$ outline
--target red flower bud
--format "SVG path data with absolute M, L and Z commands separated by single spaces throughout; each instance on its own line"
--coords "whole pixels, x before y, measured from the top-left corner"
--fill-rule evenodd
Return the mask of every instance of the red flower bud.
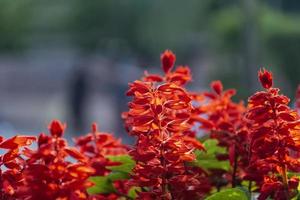
M 54 120 L 50 123 L 49 128 L 49 130 L 52 136 L 57 137 L 61 137 L 63 134 L 65 127 L 64 123 L 63 125 L 59 120 Z
M 211 83 L 211 87 L 219 96 L 223 91 L 223 86 L 221 82 L 222 81 L 216 80 L 218 81 L 214 81 Z
M 262 85 L 265 89 L 268 89 L 272 87 L 273 83 L 272 77 L 272 73 L 264 69 L 261 69 L 258 73 L 259 79 Z
M 167 73 L 171 70 L 174 65 L 176 58 L 175 54 L 171 51 L 170 50 L 166 50 L 161 56 L 161 59 L 162 67 L 165 73 Z

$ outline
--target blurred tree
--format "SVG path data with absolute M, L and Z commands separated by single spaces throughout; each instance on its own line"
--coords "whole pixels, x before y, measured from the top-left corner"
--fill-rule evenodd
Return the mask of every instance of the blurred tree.
M 0 44 L 0 52 L 15 52 L 25 48 L 26 46 L 26 38 L 30 33 L 30 23 L 32 19 L 32 0 L 24 1 L 0 0 L 0 39 L 1 37 Z

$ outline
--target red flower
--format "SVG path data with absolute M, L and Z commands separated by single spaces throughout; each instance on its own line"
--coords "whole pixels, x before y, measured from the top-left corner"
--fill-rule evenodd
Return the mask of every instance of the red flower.
M 176 58 L 172 51 L 168 50 L 167 50 L 161 55 L 161 59 L 162 67 L 165 73 L 168 73 L 173 67 L 176 60 Z
M 38 149 L 35 151 L 27 150 L 25 155 L 30 158 L 26 162 L 26 166 L 23 170 L 24 179 L 23 184 L 20 188 L 20 199 L 27 199 L 37 200 L 41 199 L 47 200 L 58 199 L 87 199 L 88 197 L 85 189 L 91 185 L 87 178 L 94 173 L 94 169 L 88 166 L 85 162 L 85 157 L 75 149 L 68 146 L 67 141 L 60 137 L 63 135 L 64 127 L 61 122 L 56 120 L 51 122 L 49 128 L 51 136 L 43 134 L 40 135 L 38 141 Z M 69 161 L 69 156 L 75 159 L 73 162 Z
M 129 134 L 136 136 L 137 138 L 136 146 L 130 153 L 137 162 L 135 169 L 134 167 L 133 181 L 137 186 L 148 187 L 149 192 L 139 192 L 139 199 L 185 199 L 189 198 L 191 193 L 196 197 L 201 197 L 203 194 L 203 188 L 198 185 L 209 184 L 200 180 L 206 180 L 204 172 L 200 173 L 187 166 L 186 162 L 195 160 L 193 149 L 204 149 L 201 143 L 187 134 L 191 127 L 188 121 L 192 112 L 191 98 L 182 85 L 190 79 L 190 74 L 187 68 L 180 67 L 173 72 L 169 71 L 174 64 L 175 57 L 170 51 L 166 51 L 162 56 L 163 69 L 168 74 L 160 79 L 166 81 L 158 86 L 157 79 L 147 77 L 142 81 L 136 81 L 131 83 L 127 95 L 133 96 L 133 100 L 129 104 L 129 111 L 123 114 Z
M 250 146 L 251 153 L 250 168 L 257 170 L 256 176 L 265 176 L 264 181 L 260 183 L 261 199 L 265 199 L 266 194 L 270 194 L 264 191 L 273 191 L 274 187 L 284 187 L 278 191 L 282 191 L 285 193 L 283 198 L 281 194 L 274 194 L 275 199 L 288 199 L 292 195 L 289 186 L 289 180 L 287 176 L 287 171 L 299 171 L 300 164 L 297 158 L 291 157 L 291 152 L 300 152 L 299 128 L 300 122 L 298 113 L 288 107 L 289 98 L 279 93 L 279 88 L 271 88 L 272 84 L 272 77 L 270 72 L 265 71 L 259 73 L 262 84 L 267 90 L 265 91 L 258 92 L 251 96 L 248 101 L 248 110 L 246 114 L 246 118 L 251 123 L 250 132 L 250 137 L 251 141 Z M 270 173 L 272 177 L 279 173 L 280 178 L 275 182 L 269 183 L 270 177 Z M 257 178 L 261 180 L 260 177 Z
M 80 153 L 83 155 L 86 160 L 86 163 L 94 169 L 92 176 L 105 176 L 111 172 L 105 167 L 112 166 L 120 164 L 109 160 L 106 156 L 113 155 L 123 155 L 128 153 L 128 147 L 122 144 L 120 139 L 115 139 L 112 134 L 103 132 L 99 132 L 96 123 L 93 123 L 91 133 L 79 137 L 75 139 L 76 146 L 80 149 Z M 115 181 L 114 184 L 115 188 L 120 192 L 126 194 L 128 191 L 127 182 L 129 181 L 125 180 L 123 181 Z M 121 196 L 117 194 L 99 195 L 94 195 L 90 198 L 99 200 L 104 199 L 115 200 L 121 197 Z
M 218 140 L 220 146 L 226 147 L 228 151 L 228 154 L 223 154 L 221 159 L 229 159 L 232 169 L 230 176 L 225 175 L 226 171 L 216 173 L 212 173 L 219 176 L 218 179 L 222 176 L 226 176 L 230 178 L 232 185 L 234 188 L 242 179 L 245 168 L 248 164 L 248 158 L 247 141 L 248 136 L 246 124 L 243 118 L 244 113 L 246 110 L 242 102 L 238 103 L 234 103 L 231 97 L 235 94 L 235 90 L 231 89 L 224 91 L 221 81 L 213 81 L 211 84 L 211 88 L 212 92 L 206 92 L 199 94 L 194 94 L 194 99 L 198 104 L 199 106 L 195 108 L 192 117 L 192 121 L 199 122 L 201 123 L 201 128 L 209 131 L 210 137 Z
M 89 164 L 96 170 L 93 176 L 101 176 L 106 175 L 111 171 L 106 168 L 108 166 L 117 165 L 105 157 L 111 155 L 123 155 L 128 153 L 128 148 L 122 144 L 120 139 L 115 139 L 112 134 L 107 133 L 103 132 L 99 132 L 97 128 L 97 124 L 93 123 L 91 133 L 79 137 L 75 139 L 76 146 L 79 147 L 80 151 L 84 156 Z
M 271 88 L 273 84 L 272 75 L 272 73 L 264 69 L 262 69 L 258 72 L 258 76 L 261 83 L 264 88 L 267 89 Z
M 0 199 L 18 199 L 19 188 L 23 182 L 23 176 L 22 172 L 25 167 L 25 160 L 21 157 L 20 148 L 30 145 L 36 138 L 33 136 L 14 136 L 14 137 L 4 140 L 1 136 L 0 141 L 0 148 L 10 150 L 3 155 L 0 155 L 0 194 Z M 1 169 L 1 168 L 4 165 L 6 169 Z

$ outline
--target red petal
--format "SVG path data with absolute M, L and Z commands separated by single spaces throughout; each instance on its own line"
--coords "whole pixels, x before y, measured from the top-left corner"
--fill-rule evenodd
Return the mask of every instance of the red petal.
M 68 147 L 64 149 L 67 154 L 72 157 L 80 161 L 85 161 L 86 159 L 82 154 L 78 152 L 75 148 Z
M 11 138 L 3 141 L 4 142 L 0 143 L 0 148 L 7 149 L 12 149 L 17 148 L 22 146 L 26 146 L 32 144 L 32 142 L 36 140 L 36 137 L 32 136 L 15 136 Z

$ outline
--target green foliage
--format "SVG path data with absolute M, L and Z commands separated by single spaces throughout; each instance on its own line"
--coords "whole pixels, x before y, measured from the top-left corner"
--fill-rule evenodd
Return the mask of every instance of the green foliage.
M 202 143 L 207 150 L 206 152 L 202 151 L 195 151 L 197 159 L 193 164 L 197 166 L 201 167 L 207 170 L 212 169 L 222 169 L 226 171 L 228 171 L 230 167 L 229 161 L 221 161 L 217 159 L 216 155 L 218 154 L 222 154 L 226 153 L 226 149 L 223 147 L 218 146 L 218 141 L 214 139 L 209 139 Z
M 132 186 L 128 192 L 128 196 L 133 199 L 135 199 L 137 196 L 137 191 L 141 191 L 141 188 L 140 187 L 136 187 L 134 186 L 133 188 Z
M 114 171 L 126 173 L 130 173 L 134 167 L 135 165 L 135 161 L 128 155 L 123 155 L 119 156 L 107 156 L 108 159 L 114 162 L 119 162 L 121 163 L 120 165 L 105 167 L 108 169 Z
M 113 182 L 119 180 L 124 180 L 129 179 L 130 175 L 131 172 L 135 165 L 135 161 L 128 155 L 122 155 L 120 156 L 110 156 L 106 157 L 111 161 L 121 163 L 118 165 L 105 167 L 110 170 L 111 170 L 111 173 L 106 176 L 98 176 L 90 177 L 91 183 L 92 181 L 95 185 L 87 189 L 88 194 L 106 194 L 115 192 L 116 190 L 113 185 Z M 130 192 L 129 196 L 135 196 L 136 194 L 136 189 L 138 190 L 138 188 L 132 188 L 133 189 L 128 192 Z
M 239 188 L 229 188 L 231 189 L 227 189 L 220 192 L 215 193 L 212 195 L 206 198 L 205 200 L 248 200 L 250 199 L 248 195 L 243 189 Z
M 105 194 L 110 193 L 115 191 L 114 187 L 113 186 L 112 182 L 109 178 L 107 175 L 107 177 L 101 176 L 97 176 L 93 177 L 90 177 L 90 181 L 94 183 L 95 185 L 87 189 L 87 192 L 90 194 Z

